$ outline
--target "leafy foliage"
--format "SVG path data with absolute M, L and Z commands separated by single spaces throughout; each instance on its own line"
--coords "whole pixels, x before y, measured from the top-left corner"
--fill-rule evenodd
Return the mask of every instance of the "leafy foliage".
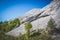
M 47 27 L 51 29 L 55 28 L 56 24 L 55 26 L 55 21 L 51 18 L 48 23 Z
M 32 24 L 29 22 L 28 21 L 25 25 L 25 29 L 28 30 L 30 30 L 32 28 Z
M 20 20 L 16 18 L 16 19 L 9 21 L 0 22 L 0 30 L 6 32 L 7 32 L 13 29 L 14 28 L 19 26 L 20 24 Z
M 56 26 L 55 21 L 51 18 L 48 23 L 46 30 L 47 30 L 49 34 L 53 35 L 56 28 Z
M 5 36 L 5 32 L 7 32 L 14 28 L 16 27 L 14 26 L 19 26 L 20 25 L 20 21 L 17 19 L 15 19 L 11 21 L 0 22 L 0 40 L 53 40 L 52 37 L 53 33 L 51 36 L 52 30 L 55 30 L 53 32 L 58 29 L 55 29 L 55 25 L 56 27 L 55 22 L 53 19 L 50 19 L 47 25 L 47 29 L 46 27 L 47 30 L 43 29 L 39 29 L 38 31 L 34 30 L 30 32 L 31 27 L 32 29 L 32 24 L 29 22 L 28 21 L 25 25 L 25 30 L 28 31 L 24 34 L 17 37 L 6 35 Z M 49 32 L 46 32 L 47 31 Z
M 32 28 L 32 24 L 29 22 L 28 21 L 25 25 L 25 30 L 27 30 L 26 36 L 27 34 L 26 38 L 28 39 L 30 34 L 30 29 Z

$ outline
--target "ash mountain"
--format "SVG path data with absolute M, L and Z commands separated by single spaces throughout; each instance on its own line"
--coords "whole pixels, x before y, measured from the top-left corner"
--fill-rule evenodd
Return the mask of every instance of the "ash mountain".
M 52 2 L 43 8 L 35 8 L 29 11 L 25 14 L 22 16 L 21 16 L 17 18 L 21 21 L 21 25 L 19 27 L 12 30 L 5 34 L 9 35 L 18 36 L 20 33 L 23 34 L 26 32 L 24 28 L 24 24 L 28 21 L 30 21 L 33 27 L 32 26 L 31 30 L 41 29 L 45 29 L 49 20 L 52 18 L 54 19 L 57 25 L 57 26 L 55 27 L 60 28 L 59 25 L 60 27 L 60 22 L 59 24 L 60 20 L 59 17 L 60 19 L 60 0 L 53 0 Z

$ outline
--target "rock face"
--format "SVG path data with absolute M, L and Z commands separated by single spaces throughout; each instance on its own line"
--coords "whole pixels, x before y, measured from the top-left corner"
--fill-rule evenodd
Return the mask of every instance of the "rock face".
M 41 8 L 35 8 L 29 11 L 25 14 L 22 16 L 18 17 L 21 21 L 22 22 L 24 23 L 20 23 L 22 24 L 17 28 L 12 30 L 5 34 L 9 35 L 18 36 L 20 33 L 23 34 L 26 32 L 24 28 L 24 26 L 25 22 L 30 21 L 31 21 L 31 23 L 33 26 L 31 30 L 42 29 L 46 28 L 46 26 L 51 17 L 54 19 L 57 25 L 57 29 L 60 25 L 60 18 L 59 20 L 60 16 L 60 0 L 53 0 L 52 2 L 43 8 L 39 9 Z M 48 16 L 47 17 L 47 15 L 48 15 Z

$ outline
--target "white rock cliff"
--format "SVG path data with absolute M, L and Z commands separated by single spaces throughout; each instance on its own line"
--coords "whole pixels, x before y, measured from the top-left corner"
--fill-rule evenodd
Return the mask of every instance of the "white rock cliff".
M 42 8 L 35 8 L 29 11 L 25 14 L 23 16 L 18 17 L 20 20 L 23 20 L 21 21 L 22 22 L 22 21 L 26 21 L 26 22 L 30 20 L 33 20 L 33 21 L 31 21 L 31 23 L 33 26 L 31 30 L 42 29 L 46 28 L 46 26 L 47 24 L 50 19 L 52 17 L 55 21 L 57 23 L 57 28 L 60 26 L 60 0 L 53 0 L 51 3 L 46 6 Z M 8 35 L 18 36 L 21 33 L 24 34 L 26 32 L 24 28 L 24 24 L 25 22 L 19 26 L 19 27 L 8 32 L 8 33 L 6 33 Z M 40 17 L 45 15 L 49 15 L 50 16 Z M 26 21 L 26 20 L 28 20 Z M 38 16 L 37 16 L 38 15 Z

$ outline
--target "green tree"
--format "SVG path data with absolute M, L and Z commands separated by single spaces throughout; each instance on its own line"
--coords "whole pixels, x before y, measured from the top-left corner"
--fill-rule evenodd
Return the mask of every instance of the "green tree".
M 27 30 L 27 37 L 28 35 L 27 40 L 29 38 L 30 32 L 31 27 L 32 29 L 32 24 L 30 22 L 26 22 L 28 23 L 25 23 L 25 30 Z
M 13 29 L 14 28 L 19 27 L 20 23 L 20 20 L 17 18 L 14 19 L 9 21 L 6 21 L 2 22 L 1 20 L 0 25 L 0 30 L 6 32 L 7 32 Z
M 17 26 L 18 25 L 19 27 L 20 23 L 20 20 L 17 18 L 15 19 L 11 21 L 10 20 L 10 24 L 13 24 L 13 26 Z
M 51 18 L 48 22 L 46 30 L 49 32 L 47 33 L 53 34 L 53 31 L 56 27 L 54 19 Z

